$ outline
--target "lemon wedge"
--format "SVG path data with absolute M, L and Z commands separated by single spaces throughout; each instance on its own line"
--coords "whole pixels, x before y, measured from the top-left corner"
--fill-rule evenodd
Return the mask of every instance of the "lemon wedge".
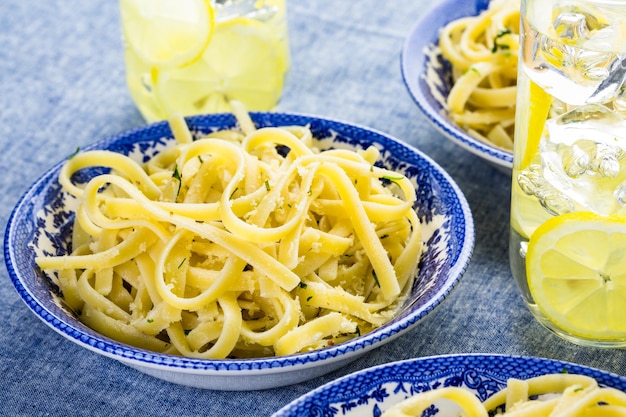
M 626 302 L 626 216 L 612 216 L 604 217 L 588 212 L 566 214 L 552 218 L 540 226 L 530 238 L 526 260 L 527 276 L 530 291 L 538 307 L 547 318 L 557 326 L 570 334 L 584 338 L 600 340 L 612 340 L 626 338 L 626 316 L 624 309 Z
M 539 144 L 542 137 L 544 128 L 552 102 L 552 98 L 549 94 L 533 81 L 529 80 L 529 92 L 528 96 L 530 100 L 528 106 L 528 118 L 527 135 L 520 168 L 524 169 L 530 165 L 536 154 L 539 148 Z
M 204 52 L 200 61 L 191 66 L 158 74 L 156 93 L 161 97 L 161 104 L 168 111 L 175 110 L 187 114 L 211 113 L 231 111 L 230 102 L 234 100 L 244 103 L 247 109 L 251 111 L 271 110 L 276 104 L 280 96 L 283 83 L 283 77 L 288 65 L 288 58 L 285 46 L 286 39 L 278 39 L 271 26 L 250 18 L 241 17 L 217 23 L 210 43 Z
M 200 58 L 210 42 L 214 28 L 214 10 L 209 0 L 121 0 L 120 9 L 126 42 L 141 60 L 153 67 L 163 69 L 188 65 Z

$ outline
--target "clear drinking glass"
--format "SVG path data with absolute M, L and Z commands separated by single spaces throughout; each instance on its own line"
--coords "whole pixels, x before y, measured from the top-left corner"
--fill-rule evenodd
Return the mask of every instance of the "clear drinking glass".
M 626 346 L 626 15 L 626 0 L 521 0 L 520 52 L 511 211 L 510 260 L 513 274 L 529 309 L 542 324 L 559 335 L 578 344 L 608 347 Z
M 230 100 L 241 101 L 249 111 L 270 111 L 277 105 L 290 64 L 286 10 L 286 0 L 119 0 L 124 41 L 127 86 L 135 102 L 145 119 L 150 122 L 164 119 L 174 112 L 188 115 L 231 111 Z

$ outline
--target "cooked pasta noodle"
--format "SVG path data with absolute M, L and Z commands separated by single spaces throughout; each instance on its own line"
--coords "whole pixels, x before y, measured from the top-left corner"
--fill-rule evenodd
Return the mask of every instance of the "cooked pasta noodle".
M 194 140 L 181 116 L 169 121 L 175 140 L 144 164 L 126 156 L 101 149 L 79 153 L 68 160 L 61 169 L 59 179 L 65 191 L 80 201 L 75 217 L 71 254 L 36 257 L 36 262 L 60 288 L 66 304 L 77 313 L 84 323 L 106 336 L 145 349 L 193 357 L 210 358 L 254 357 L 289 354 L 316 349 L 348 340 L 382 325 L 396 314 L 411 287 L 422 250 L 421 224 L 413 207 L 417 198 L 411 180 L 398 173 L 374 165 L 380 154 L 375 147 L 357 151 L 339 149 L 319 150 L 308 126 L 255 128 L 246 111 L 235 105 L 235 113 L 241 129 L 218 131 Z M 110 168 L 110 172 L 93 177 L 85 184 L 75 184 L 75 172 L 95 166 Z
M 418 417 L 435 402 L 442 399 L 453 401 L 460 409 L 460 416 L 471 417 L 505 416 L 510 417 L 579 417 L 626 416 L 626 393 L 613 388 L 600 387 L 595 379 L 583 375 L 569 374 L 548 374 L 524 380 L 514 379 L 507 380 L 507 387 L 482 402 L 470 391 L 459 387 L 446 387 L 420 393 L 396 404 L 383 413 L 381 417 Z
M 452 70 L 453 85 L 444 104 L 451 120 L 477 139 L 512 151 L 516 96 L 517 70 L 519 38 L 520 0 L 492 0 L 488 8 L 478 15 L 457 19 L 446 25 L 441 31 L 439 41 L 439 49 L 443 57 L 450 62 Z

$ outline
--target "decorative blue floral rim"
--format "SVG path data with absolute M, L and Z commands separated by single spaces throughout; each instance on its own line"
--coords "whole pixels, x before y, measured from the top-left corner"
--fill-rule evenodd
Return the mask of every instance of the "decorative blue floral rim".
M 508 378 L 526 379 L 545 374 L 566 372 L 572 374 L 581 374 L 595 378 L 601 386 L 607 386 L 626 391 L 626 378 L 604 371 L 563 361 L 540 358 L 520 356 L 477 354 L 448 355 L 422 358 L 396 362 L 362 370 L 338 379 L 320 387 L 302 396 L 275 413 L 272 417 L 299 417 L 316 416 L 333 417 L 353 415 L 357 416 L 379 417 L 384 410 L 410 396 L 426 391 L 450 386 L 467 388 L 475 393 L 481 401 L 505 387 Z M 430 415 L 435 415 L 436 410 L 432 408 Z
M 10 215 L 4 239 L 5 262 L 12 282 L 20 297 L 39 318 L 57 332 L 74 342 L 104 355 L 128 362 L 169 369 L 214 372 L 263 370 L 313 364 L 359 351 L 364 352 L 398 336 L 415 325 L 444 300 L 458 283 L 466 268 L 474 248 L 474 227 L 470 209 L 463 194 L 447 173 L 428 157 L 412 147 L 380 132 L 334 120 L 296 114 L 274 113 L 250 113 L 257 127 L 274 126 L 309 125 L 315 138 L 328 138 L 326 145 L 336 147 L 363 148 L 373 145 L 379 148 L 384 166 L 401 171 L 415 183 L 418 195 L 418 213 L 429 236 L 428 247 L 420 262 L 420 271 L 411 293 L 418 297 L 394 319 L 380 328 L 343 344 L 312 352 L 274 358 L 213 360 L 197 359 L 161 354 L 139 349 L 104 337 L 84 325 L 64 306 L 57 289 L 34 263 L 35 253 L 67 253 L 73 217 L 66 209 L 66 194 L 62 192 L 57 180 L 63 161 L 54 166 L 32 185 L 22 197 Z M 173 139 L 167 122 L 160 122 L 108 138 L 87 147 L 82 150 L 106 149 L 130 155 L 139 161 L 146 160 Z M 236 119 L 230 114 L 187 117 L 187 122 L 194 135 L 203 134 L 220 129 L 236 127 Z M 98 170 L 85 172 L 86 177 L 96 174 Z
M 448 23 L 461 17 L 477 15 L 488 6 L 489 0 L 442 0 L 435 3 L 416 23 L 412 28 L 403 45 L 401 56 L 401 70 L 404 83 L 414 101 L 430 122 L 442 133 L 451 140 L 464 148 L 496 165 L 512 169 L 513 157 L 512 153 L 491 145 L 482 142 L 472 137 L 454 124 L 447 116 L 442 104 L 432 95 L 431 88 L 425 79 L 428 68 L 437 73 L 439 79 L 443 81 L 443 85 L 439 86 L 438 90 L 442 97 L 447 97 L 452 85 L 449 63 L 439 55 L 433 55 L 427 52 L 438 43 L 440 29 Z M 431 63 L 431 59 L 436 59 L 437 63 Z

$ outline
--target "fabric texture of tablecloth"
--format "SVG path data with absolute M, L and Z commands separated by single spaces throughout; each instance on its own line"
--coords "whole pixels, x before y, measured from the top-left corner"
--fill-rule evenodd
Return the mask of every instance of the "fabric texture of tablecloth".
M 626 351 L 582 348 L 556 338 L 535 321 L 522 303 L 510 273 L 507 252 L 508 237 L 510 177 L 444 138 L 425 119 L 405 89 L 400 72 L 400 53 L 406 35 L 433 0 L 288 1 L 292 66 L 278 110 L 329 116 L 378 129 L 418 147 L 448 171 L 465 194 L 473 211 L 476 230 L 476 246 L 468 270 L 453 294 L 415 329 L 333 373 L 297 385 L 256 392 L 222 392 L 197 389 L 166 383 L 73 344 L 42 323 L 18 297 L 3 267 L 0 273 L 0 416 L 268 416 L 306 392 L 347 373 L 387 362 L 424 356 L 469 352 L 516 354 L 562 359 L 626 375 Z M 0 3 L 0 217 L 4 229 L 11 210 L 27 187 L 45 170 L 86 144 L 145 123 L 133 104 L 125 85 L 118 5 L 117 1 L 93 0 L 62 4 L 58 1 L 5 0 Z

